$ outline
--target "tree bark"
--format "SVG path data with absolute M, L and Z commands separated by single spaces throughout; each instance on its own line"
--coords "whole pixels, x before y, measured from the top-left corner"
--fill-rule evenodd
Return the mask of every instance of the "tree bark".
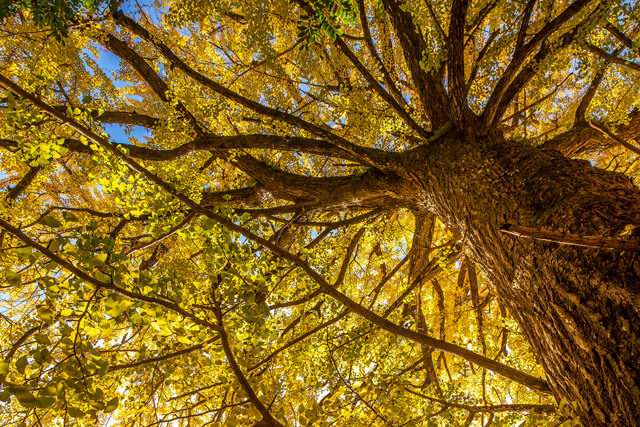
M 640 224 L 640 192 L 626 176 L 593 168 L 585 161 L 568 159 L 555 150 L 528 147 L 508 141 L 496 135 L 475 139 L 461 133 L 451 132 L 438 140 L 400 156 L 395 170 L 413 185 L 414 204 L 424 211 L 434 212 L 445 224 L 464 235 L 469 253 L 480 266 L 524 332 L 544 369 L 556 397 L 578 402 L 581 419 L 587 426 L 640 425 L 640 365 L 638 361 L 640 345 L 640 253 L 579 247 L 506 235 L 500 232 L 500 226 L 508 222 L 536 228 L 580 235 L 620 238 L 622 232 Z M 637 239 L 638 230 L 633 230 L 627 238 Z

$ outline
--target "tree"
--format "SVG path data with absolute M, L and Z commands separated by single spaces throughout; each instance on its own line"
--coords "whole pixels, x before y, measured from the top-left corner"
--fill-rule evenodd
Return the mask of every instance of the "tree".
M 89 425 L 117 419 L 125 425 L 406 425 L 437 422 L 454 425 L 578 422 L 588 425 L 639 425 L 640 193 L 632 183 L 640 150 L 631 141 L 640 134 L 638 104 L 638 4 L 606 1 L 348 1 L 200 2 L 189 0 L 131 7 L 71 29 L 63 44 L 26 20 L 10 18 L 5 22 L 0 83 L 6 93 L 1 146 L 6 189 L 0 222 L 3 269 L 1 390 L 3 423 L 42 425 L 75 419 Z

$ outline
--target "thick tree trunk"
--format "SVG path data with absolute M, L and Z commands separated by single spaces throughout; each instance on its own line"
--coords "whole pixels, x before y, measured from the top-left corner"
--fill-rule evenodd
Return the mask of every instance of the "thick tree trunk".
M 545 370 L 550 384 L 556 396 L 579 402 L 581 418 L 586 425 L 640 426 L 640 253 L 571 246 L 506 235 L 498 229 L 507 221 L 526 226 L 581 235 L 615 237 L 631 227 L 640 226 L 640 192 L 626 176 L 592 168 L 588 162 L 568 159 L 556 151 L 532 148 L 505 141 L 501 137 L 471 138 L 452 132 L 431 145 L 420 147 L 402 157 L 402 168 L 415 187 L 415 202 L 423 209 L 434 213 L 451 228 L 456 229 L 465 237 L 467 247 L 523 330 Z

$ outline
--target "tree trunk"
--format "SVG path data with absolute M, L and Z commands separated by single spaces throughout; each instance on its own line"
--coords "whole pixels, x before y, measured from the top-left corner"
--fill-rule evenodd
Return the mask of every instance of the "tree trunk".
M 571 246 L 506 235 L 499 230 L 501 225 L 508 222 L 526 226 L 581 235 L 619 237 L 622 232 L 640 224 L 640 192 L 625 175 L 595 169 L 586 161 L 568 159 L 555 150 L 532 148 L 506 141 L 498 136 L 474 138 L 452 132 L 430 145 L 420 147 L 402 156 L 400 171 L 414 185 L 415 203 L 423 209 L 434 213 L 451 228 L 459 231 L 465 238 L 466 246 L 524 332 L 546 372 L 548 380 L 556 396 L 579 402 L 581 419 L 587 426 L 640 425 L 640 365 L 638 361 L 640 345 L 640 253 Z M 640 234 L 638 229 L 631 233 L 631 239 Z

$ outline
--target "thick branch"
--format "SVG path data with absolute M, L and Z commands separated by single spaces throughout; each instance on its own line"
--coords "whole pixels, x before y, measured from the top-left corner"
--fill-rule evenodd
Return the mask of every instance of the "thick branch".
M 359 204 L 366 200 L 385 195 L 393 196 L 402 190 L 400 186 L 396 186 L 394 176 L 386 176 L 373 169 L 361 174 L 333 177 L 309 177 L 278 170 L 263 163 L 248 155 L 237 156 L 232 162 L 238 168 L 261 183 L 266 189 L 276 197 L 297 202 L 306 202 L 311 204 L 328 206 L 340 203 L 347 205 Z
M 107 34 L 100 42 L 109 50 L 131 65 L 141 77 L 164 103 L 170 103 L 171 101 L 168 97 L 169 87 L 144 59 L 125 43 L 111 34 Z M 176 105 L 176 109 L 184 118 L 196 135 L 201 136 L 204 134 L 196 119 L 179 100 Z
M 454 0 L 451 7 L 448 39 L 451 52 L 450 51 L 448 63 L 450 96 L 452 101 L 453 114 L 456 120 L 464 124 L 469 113 L 466 98 L 466 82 L 464 74 L 465 63 L 464 60 L 464 35 L 466 16 L 469 5 L 468 0 Z
M 544 241 L 562 244 L 605 249 L 614 249 L 618 250 L 640 252 L 640 242 L 613 238 L 594 236 L 584 236 L 545 230 L 508 223 L 499 227 L 502 232 L 520 237 L 526 237 Z
M 400 42 L 408 68 L 422 104 L 432 122 L 432 128 L 437 129 L 449 121 L 449 101 L 443 86 L 433 74 L 424 71 L 420 63 L 426 51 L 426 44 L 416 26 L 409 12 L 403 11 L 400 4 L 394 0 L 383 0 L 384 7 L 390 17 Z
M 627 149 L 633 152 L 637 155 L 640 155 L 640 148 L 637 147 L 627 142 L 623 139 L 616 135 L 611 132 L 606 126 L 590 121 L 589 124 L 590 126 L 618 143 Z
M 570 157 L 598 150 L 603 150 L 618 145 L 620 142 L 616 139 L 609 138 L 604 134 L 594 128 L 582 123 L 544 143 L 542 147 L 550 148 L 558 150 L 566 156 Z M 629 116 L 628 124 L 618 126 L 613 130 L 618 137 L 624 141 L 638 138 L 640 135 L 640 111 L 633 111 Z
M 619 30 L 619 29 L 609 22 L 606 22 L 604 26 L 606 30 L 610 32 L 615 37 L 626 47 L 633 51 L 638 52 L 638 48 L 634 47 L 634 41 L 626 35 Z

